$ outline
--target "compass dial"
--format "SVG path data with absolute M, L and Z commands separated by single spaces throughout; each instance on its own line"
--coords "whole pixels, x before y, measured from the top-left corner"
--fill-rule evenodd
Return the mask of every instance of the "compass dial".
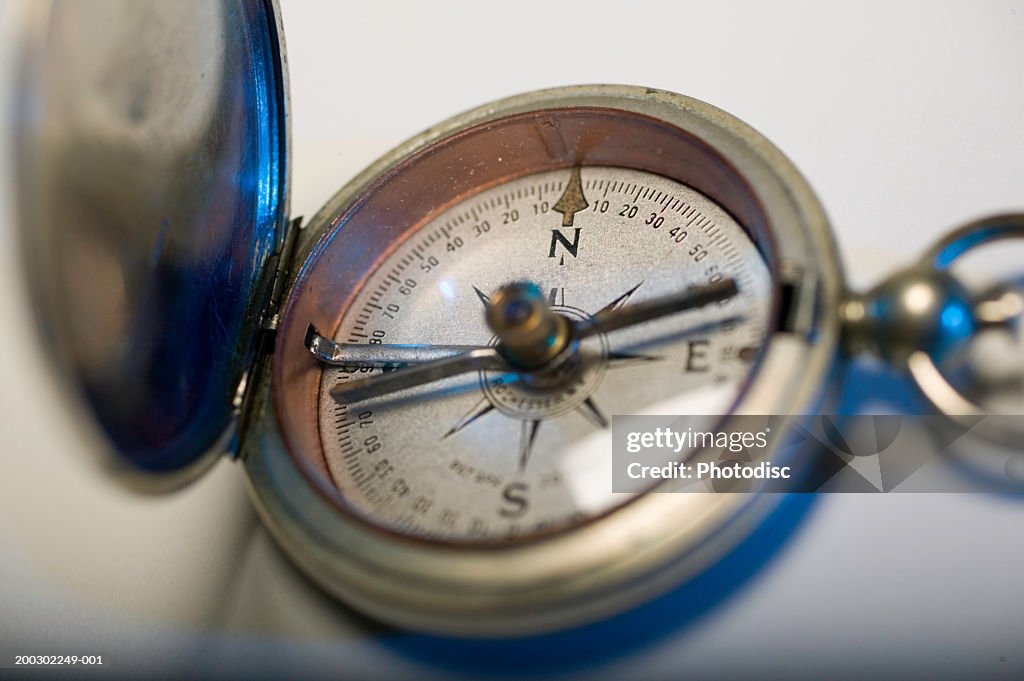
M 496 341 L 484 318 L 491 296 L 501 287 L 520 280 L 536 283 L 554 312 L 580 322 L 602 310 L 625 306 L 728 278 L 734 279 L 740 292 L 727 301 L 581 340 L 578 361 L 554 381 L 535 382 L 522 372 L 480 371 L 353 402 L 339 403 L 329 393 L 336 386 L 383 371 L 369 368 L 327 368 L 323 373 L 318 421 L 329 476 L 355 513 L 397 532 L 464 543 L 524 540 L 574 525 L 609 511 L 630 497 L 611 492 L 611 417 L 618 414 L 729 413 L 765 339 L 770 303 L 770 271 L 746 232 L 720 206 L 688 186 L 654 174 L 613 167 L 586 167 L 539 173 L 494 186 L 449 207 L 387 253 L 368 255 L 381 260 L 346 310 L 334 337 L 338 342 L 360 344 L 494 345 Z

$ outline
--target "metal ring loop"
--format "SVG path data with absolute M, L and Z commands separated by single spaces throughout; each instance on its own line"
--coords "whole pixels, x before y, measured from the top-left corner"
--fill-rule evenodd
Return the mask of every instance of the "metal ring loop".
M 970 250 L 994 241 L 1012 238 L 1024 238 L 1024 214 L 1006 214 L 984 218 L 968 224 L 948 234 L 925 253 L 922 261 L 939 270 L 946 270 L 961 256 Z
M 999 444 L 1014 448 L 1024 449 L 1024 415 L 992 414 L 965 397 L 946 379 L 933 359 L 925 351 L 911 353 L 907 361 L 908 372 L 921 393 L 934 409 L 959 425 Z M 945 271 L 960 257 L 970 250 L 994 241 L 1012 238 L 1024 238 L 1024 214 L 1006 214 L 978 220 L 952 232 L 936 244 L 923 256 L 922 264 Z M 988 416 L 998 416 L 1004 418 L 983 418 Z

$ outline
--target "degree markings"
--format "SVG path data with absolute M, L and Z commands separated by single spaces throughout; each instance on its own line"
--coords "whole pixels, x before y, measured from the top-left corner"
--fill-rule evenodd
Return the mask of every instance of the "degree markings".
M 641 183 L 591 178 L 583 181 L 584 190 L 600 191 L 603 198 L 615 193 L 632 202 L 648 201 L 661 206 L 659 213 L 670 209 L 684 217 L 686 229 L 695 228 L 705 233 L 708 238 L 704 245 L 717 247 L 723 252 L 735 278 L 741 283 L 750 284 L 750 276 L 734 244 L 714 221 L 681 198 Z M 403 272 L 415 260 L 424 261 L 426 252 L 436 243 L 447 243 L 461 231 L 459 227 L 468 223 L 477 224 L 488 218 L 488 212 L 502 205 L 510 212 L 513 208 L 524 209 L 515 203 L 536 196 L 538 200 L 546 194 L 561 192 L 565 184 L 564 180 L 546 181 L 508 191 L 498 195 L 481 199 L 448 219 L 444 226 L 431 232 L 410 249 L 375 293 L 370 296 L 370 303 L 381 303 L 383 294 L 389 293 L 392 283 L 402 283 L 396 275 Z M 506 226 L 501 220 L 493 220 L 492 228 Z M 380 312 L 380 305 L 367 303 L 363 309 L 372 307 Z M 366 338 L 366 334 L 352 334 L 357 340 Z M 668 244 L 670 250 L 679 244 Z M 465 238 L 474 238 L 467 234 Z
M 441 261 L 439 272 L 462 255 L 445 253 L 445 247 L 458 236 L 470 242 L 502 227 L 529 229 L 543 221 L 532 210 L 531 202 L 564 190 L 565 182 L 545 181 L 484 197 L 448 216 L 444 224 L 428 233 L 412 234 L 408 244 L 398 246 L 396 250 L 405 252 L 387 274 L 379 272 L 369 274 L 371 278 L 386 275 L 367 296 L 351 327 L 363 332 L 375 313 L 379 317 L 388 298 L 397 296 L 397 288 L 392 283 L 402 284 L 405 277 L 416 277 L 422 286 L 436 277 L 431 271 L 421 274 L 418 262 L 434 257 Z M 706 248 L 714 248 L 719 254 L 719 260 L 746 290 L 753 291 L 753 277 L 727 230 L 682 198 L 645 184 L 602 178 L 583 180 L 583 187 L 603 199 L 631 201 L 641 209 L 664 214 L 670 211 L 679 217 L 667 216 L 661 231 L 667 232 L 674 226 L 692 230 L 691 239 L 697 236 Z M 375 488 L 377 472 L 360 458 L 366 451 L 351 439 L 358 436 L 346 412 L 334 411 L 334 431 L 353 485 L 369 501 L 393 496 L 388 490 Z M 531 458 L 541 422 L 525 419 L 521 424 L 519 443 L 519 471 L 523 470 Z M 478 403 L 458 420 L 446 425 L 446 438 L 455 435 L 495 409 L 488 403 Z M 607 418 L 594 401 L 589 399 L 576 412 L 597 427 L 606 427 Z M 609 358 L 612 364 L 625 366 L 660 359 L 652 356 L 617 353 Z M 647 233 L 654 231 L 641 224 L 641 220 L 617 219 L 607 226 Z M 519 210 L 522 218 L 530 217 L 517 225 L 504 221 L 500 213 L 491 214 L 502 207 L 507 211 Z M 658 236 L 651 243 L 665 243 L 667 252 L 676 253 L 681 244 Z M 406 514 L 401 520 L 414 527 L 421 521 L 415 516 Z M 367 334 L 351 331 L 350 343 L 367 338 Z M 488 220 L 491 227 L 476 234 L 472 228 Z M 704 270 L 693 263 L 686 263 L 695 272 Z M 476 291 L 482 302 L 486 300 L 486 293 Z M 397 276 L 408 268 L 410 272 L 401 279 Z M 558 216 L 552 213 L 547 216 L 557 222 Z M 762 324 L 758 323 L 757 333 L 760 338 Z M 628 298 L 635 288 L 622 297 Z M 614 217 L 609 206 L 608 217 Z

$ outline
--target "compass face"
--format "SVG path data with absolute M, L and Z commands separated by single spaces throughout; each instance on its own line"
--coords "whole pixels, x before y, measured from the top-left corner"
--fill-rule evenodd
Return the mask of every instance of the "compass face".
M 714 414 L 730 412 L 765 336 L 770 306 L 770 274 L 764 260 L 746 232 L 722 208 L 692 188 L 655 174 L 612 167 L 585 167 L 529 175 L 479 192 L 438 215 L 388 253 L 366 255 L 381 261 L 354 298 L 333 337 L 339 342 L 361 344 L 489 345 L 496 341 L 484 317 L 490 295 L 504 285 L 523 280 L 537 283 L 554 312 L 579 322 L 602 310 L 629 305 L 731 277 L 740 291 L 728 301 L 587 338 L 579 344 L 580 360 L 555 380 L 538 384 L 521 374 L 490 371 L 465 374 L 389 394 L 343 404 L 330 397 L 331 388 L 382 370 L 333 368 L 323 370 L 319 408 L 320 435 L 329 476 L 353 512 L 393 531 L 431 539 L 480 543 L 524 540 L 584 522 L 627 501 L 628 495 L 611 493 L 611 417 L 620 414 Z

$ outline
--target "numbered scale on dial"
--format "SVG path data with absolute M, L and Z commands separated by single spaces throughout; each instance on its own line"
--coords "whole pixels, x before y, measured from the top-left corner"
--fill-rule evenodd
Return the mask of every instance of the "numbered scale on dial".
M 363 515 L 403 531 L 452 540 L 472 541 L 526 538 L 564 528 L 610 510 L 625 500 L 610 490 L 610 416 L 654 409 L 659 413 L 715 413 L 729 409 L 766 333 L 771 281 L 768 268 L 751 239 L 726 211 L 695 189 L 650 173 L 614 167 L 579 167 L 534 174 L 494 186 L 443 211 L 384 254 L 366 254 L 380 262 L 349 305 L 334 336 L 339 344 L 488 346 L 499 340 L 484 318 L 492 294 L 511 282 L 527 281 L 538 287 L 551 311 L 581 323 L 599 313 L 731 278 L 739 291 L 725 301 L 581 340 L 576 365 L 543 386 L 505 369 L 477 371 L 370 398 L 351 400 L 331 394 L 346 383 L 387 369 L 342 367 L 324 371 L 319 404 L 320 432 L 329 474 L 340 492 Z

